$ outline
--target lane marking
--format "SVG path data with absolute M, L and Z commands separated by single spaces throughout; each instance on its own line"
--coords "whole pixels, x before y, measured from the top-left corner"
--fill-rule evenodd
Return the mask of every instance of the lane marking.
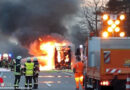
M 47 83 L 46 84 L 47 86 L 51 87 L 51 84 Z
M 64 72 L 62 73 L 73 76 L 73 74 L 68 73 Z
M 12 70 L 5 68 L 0 68 L 0 71 L 5 72 L 10 72 Z

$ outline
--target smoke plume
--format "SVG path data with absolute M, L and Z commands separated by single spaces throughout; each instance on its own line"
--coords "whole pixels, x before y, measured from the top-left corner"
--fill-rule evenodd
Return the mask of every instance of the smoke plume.
M 72 16 L 77 12 L 79 8 L 79 4 L 78 0 L 0 0 L 0 38 L 4 38 L 2 39 L 0 39 L 1 44 L 0 45 L 0 51 L 2 52 L 13 51 L 19 54 L 20 51 L 27 52 L 25 48 L 24 50 L 25 46 L 28 49 L 32 42 L 33 42 L 40 37 L 42 37 L 45 35 L 46 35 L 54 33 L 64 36 L 68 34 L 68 31 L 66 27 L 63 22 L 66 18 L 67 17 L 69 17 L 71 20 L 71 16 Z M 12 37 L 16 39 L 17 39 L 15 44 L 14 45 L 15 40 L 11 39 L 13 41 L 9 42 L 9 41 Z M 24 48 L 22 48 L 23 46 Z
M 40 37 L 45 35 L 47 34 L 56 33 L 64 36 L 65 35 L 67 34 L 67 29 L 65 25 L 64 26 L 63 21 L 66 17 L 70 17 L 75 14 L 78 10 L 79 6 L 78 7 L 79 3 L 78 0 L 0 0 L 0 29 L 1 33 L 5 34 L 5 35 L 16 37 L 21 45 L 27 48 L 28 48 L 31 43 Z

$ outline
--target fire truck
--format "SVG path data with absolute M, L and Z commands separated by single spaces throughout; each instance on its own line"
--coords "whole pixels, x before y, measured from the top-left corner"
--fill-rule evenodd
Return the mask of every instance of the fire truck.
M 69 46 L 57 46 L 55 49 L 55 68 L 58 69 L 71 69 L 71 47 Z
M 7 69 L 10 63 L 12 58 L 12 54 L 8 53 L 10 54 L 6 53 L 2 53 L 1 55 L 0 53 L 0 66 L 2 67 L 6 67 Z
M 127 66 L 130 65 L 130 37 L 121 38 L 119 37 L 111 37 L 107 38 L 97 37 L 90 37 L 92 38 L 88 38 L 86 45 L 86 49 L 83 50 L 86 50 L 86 54 L 88 58 L 87 61 L 87 63 L 85 71 L 86 71 L 85 78 L 85 83 L 84 83 L 86 90 L 103 90 L 106 88 L 110 90 L 126 90 L 126 87 L 127 79 L 130 74 L 130 67 Z

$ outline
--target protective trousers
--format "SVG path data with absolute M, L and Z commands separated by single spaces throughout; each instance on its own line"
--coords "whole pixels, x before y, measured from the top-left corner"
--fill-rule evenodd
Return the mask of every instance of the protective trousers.
M 20 81 L 21 75 L 15 75 L 15 77 L 14 88 L 18 88 L 19 87 L 19 83 Z
M 28 85 L 31 90 L 32 88 L 32 76 L 25 76 L 25 80 L 26 78 L 25 82 L 25 86 L 27 89 Z
M 34 84 L 33 88 L 36 89 L 38 88 L 38 75 L 35 75 L 33 76 Z
M 84 90 L 83 81 L 83 74 L 77 73 L 75 73 L 75 78 L 76 86 L 76 90 L 79 90 L 79 82 L 81 85 L 83 90 Z

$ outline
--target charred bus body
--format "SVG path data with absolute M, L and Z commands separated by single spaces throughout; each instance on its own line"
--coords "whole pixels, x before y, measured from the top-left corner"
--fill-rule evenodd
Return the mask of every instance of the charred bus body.
M 71 69 L 71 46 L 57 46 L 55 49 L 55 68 L 58 69 Z

